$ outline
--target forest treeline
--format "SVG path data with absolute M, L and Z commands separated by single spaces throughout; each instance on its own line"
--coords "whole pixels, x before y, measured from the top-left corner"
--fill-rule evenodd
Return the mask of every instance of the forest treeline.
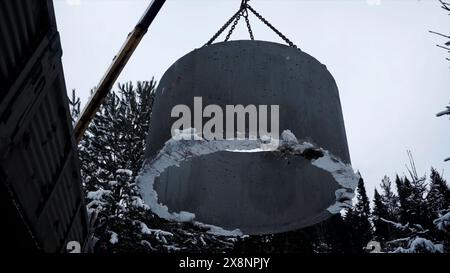
M 359 181 L 353 207 L 321 223 L 299 230 L 274 235 L 234 237 L 227 237 L 210 234 L 207 229 L 199 227 L 191 223 L 177 223 L 167 221 L 156 216 L 142 200 L 135 182 L 144 161 L 144 153 L 154 97 L 155 81 L 119 84 L 118 89 L 110 94 L 90 125 L 78 148 L 83 186 L 92 229 L 91 248 L 96 252 L 120 253 L 125 252 L 170 252 L 285 253 L 359 253 L 375 251 L 388 252 L 450 252 L 450 189 L 443 176 L 432 167 L 428 176 L 418 176 L 412 160 L 408 176 L 384 177 L 371 198 L 367 195 L 363 178 Z M 80 101 L 74 90 L 69 99 L 73 121 L 80 115 Z

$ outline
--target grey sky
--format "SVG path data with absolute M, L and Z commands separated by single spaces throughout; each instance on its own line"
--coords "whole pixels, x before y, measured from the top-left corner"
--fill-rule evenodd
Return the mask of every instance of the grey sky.
M 428 173 L 430 166 L 435 166 L 450 181 L 450 162 L 444 163 L 443 158 L 450 156 L 450 121 L 446 118 L 435 118 L 435 113 L 441 111 L 450 100 L 450 76 L 449 63 L 445 61 L 445 52 L 434 45 L 443 42 L 442 38 L 429 34 L 428 30 L 450 33 L 450 17 L 440 8 L 437 0 L 350 0 L 342 1 L 310 0 L 250 0 L 251 5 L 302 49 L 326 65 L 334 76 L 339 87 L 353 167 L 360 170 L 366 182 L 370 195 L 385 174 L 393 178 L 396 173 L 402 175 L 406 172 L 407 150 L 412 150 L 419 174 Z M 92 87 L 96 85 L 127 36 L 151 0 L 55 0 L 56 15 L 64 53 L 63 62 L 68 90 L 76 88 L 84 103 Z M 120 77 L 119 82 L 149 80 L 153 75 L 158 80 L 169 66 L 183 55 L 203 45 L 238 8 L 240 0 L 168 0 Z M 250 17 L 256 40 L 282 41 L 254 17 Z M 231 39 L 248 39 L 245 28 L 241 22 Z

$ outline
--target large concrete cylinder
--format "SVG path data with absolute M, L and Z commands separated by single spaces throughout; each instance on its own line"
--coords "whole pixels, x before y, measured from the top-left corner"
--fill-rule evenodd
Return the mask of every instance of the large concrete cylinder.
M 157 89 L 148 138 L 146 156 L 148 165 L 171 137 L 171 127 L 176 118 L 171 117 L 171 110 L 175 105 L 184 104 L 194 110 L 194 97 L 202 97 L 203 105 L 216 104 L 225 109 L 225 105 L 279 105 L 279 132 L 287 129 L 293 132 L 297 138 L 307 140 L 329 151 L 346 163 L 350 161 L 338 89 L 332 76 L 323 64 L 301 50 L 275 43 L 262 41 L 232 41 L 215 44 L 197 49 L 181 58 L 169 68 L 162 78 Z M 301 157 L 291 157 L 272 152 L 240 153 L 223 151 L 185 161 L 178 167 L 170 167 L 155 180 L 154 187 L 158 195 L 158 201 L 174 212 L 185 211 L 194 213 L 197 221 L 229 229 L 238 228 L 247 234 L 262 234 L 288 231 L 317 223 L 331 216 L 327 208 L 336 202 L 336 190 L 341 188 L 330 173 L 311 165 L 309 160 Z

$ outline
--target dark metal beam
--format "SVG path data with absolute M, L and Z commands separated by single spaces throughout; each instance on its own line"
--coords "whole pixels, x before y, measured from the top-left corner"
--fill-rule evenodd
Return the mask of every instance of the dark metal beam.
M 137 24 L 132 32 L 128 36 L 125 42 L 119 52 L 114 58 L 112 63 L 101 80 L 85 108 L 83 110 L 75 126 L 74 131 L 75 139 L 77 143 L 81 140 L 90 123 L 111 89 L 115 82 L 148 29 L 150 25 L 164 4 L 166 0 L 153 0 L 150 4 L 142 17 Z

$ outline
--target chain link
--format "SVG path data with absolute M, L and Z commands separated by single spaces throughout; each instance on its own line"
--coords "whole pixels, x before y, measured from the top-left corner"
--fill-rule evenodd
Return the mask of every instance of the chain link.
M 238 11 L 233 15 L 205 45 L 206 46 L 212 44 L 223 31 L 232 23 L 231 27 L 224 41 L 225 43 L 229 40 L 237 25 L 241 17 L 244 17 L 249 34 L 251 40 L 254 40 L 254 36 L 251 27 L 248 16 L 248 10 L 250 10 L 253 14 L 273 31 L 287 43 L 290 47 L 297 48 L 297 46 L 278 30 L 261 15 L 248 4 L 248 0 L 242 0 L 241 5 Z
M 246 22 L 247 27 L 249 34 L 251 40 L 254 40 L 254 37 L 248 17 L 248 12 L 246 8 L 243 12 L 245 14 L 243 15 Z
M 239 10 L 239 12 L 234 21 L 224 41 L 225 42 L 227 42 L 231 36 L 231 35 L 235 29 L 235 28 L 237 25 L 239 20 L 240 20 L 242 14 L 241 12 L 243 11 Z
M 221 33 L 229 26 L 238 15 L 240 16 L 240 14 L 241 10 L 239 10 L 221 27 L 213 36 L 204 46 L 207 46 L 214 42 Z
M 247 5 L 247 9 L 248 9 L 259 19 L 271 29 L 279 36 L 290 46 L 294 48 L 297 48 L 297 46 L 284 35 L 271 24 L 261 15 L 251 7 L 252 6 Z

